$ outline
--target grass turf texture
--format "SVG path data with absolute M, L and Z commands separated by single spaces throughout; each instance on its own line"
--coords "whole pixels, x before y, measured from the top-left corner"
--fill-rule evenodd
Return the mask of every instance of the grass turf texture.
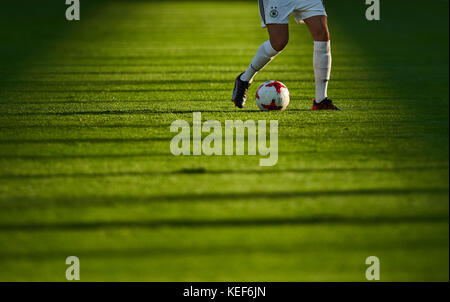
M 420 1 L 384 1 L 381 22 L 366 22 L 364 1 L 328 1 L 334 61 L 329 93 L 343 112 L 309 112 L 313 95 L 312 43 L 305 26 L 291 24 L 291 44 L 257 79 L 250 91 L 250 101 L 245 111 L 236 110 L 229 100 L 234 77 L 244 69 L 267 34 L 260 29 L 257 2 L 198 2 L 94 1 L 82 4 L 82 22 L 65 22 L 63 2 L 47 1 L 9 2 L 0 13 L 0 78 L 0 281 L 65 281 L 65 258 L 74 254 L 81 259 L 81 281 L 365 281 L 365 258 L 374 254 L 381 259 L 381 281 L 448 281 L 448 1 L 430 1 L 425 12 Z M 203 120 L 212 119 L 279 119 L 279 163 L 273 168 L 258 167 L 259 157 L 177 157 L 170 155 L 170 123 L 177 119 L 192 120 L 192 111 L 202 111 Z M 287 112 L 259 113 L 253 97 L 258 82 L 277 79 L 289 86 L 293 98 Z

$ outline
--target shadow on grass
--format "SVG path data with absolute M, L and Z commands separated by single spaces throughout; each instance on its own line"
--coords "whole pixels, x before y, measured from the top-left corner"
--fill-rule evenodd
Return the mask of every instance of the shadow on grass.
M 85 96 L 77 97 L 70 95 L 65 96 L 53 96 L 50 98 L 39 96 L 34 96 L 28 100 L 22 96 L 21 100 L 4 102 L 5 104 L 12 105 L 35 105 L 58 104 L 105 104 L 118 103 L 122 104 L 133 103 L 143 104 L 148 103 L 156 104 L 164 102 L 170 103 L 171 102 L 180 102 L 180 99 L 165 99 L 161 98 L 143 99 L 107 99 L 101 100 L 97 99 L 93 100 Z M 381 97 L 377 98 L 372 98 L 358 97 L 358 99 L 346 99 L 340 98 L 341 101 L 348 101 L 367 102 L 372 101 L 376 102 L 384 100 L 392 100 L 392 98 L 385 98 Z M 184 101 L 193 102 L 203 102 L 210 101 L 212 100 L 207 98 L 203 99 L 195 98 L 197 99 L 189 99 Z M 300 97 L 291 97 L 290 101 L 297 101 L 301 102 L 304 101 L 311 102 L 311 100 Z M 290 108 L 284 113 L 288 113 L 291 111 L 302 111 L 305 109 L 296 109 Z M 347 123 L 368 123 L 368 121 L 347 121 Z M 327 123 L 335 123 L 332 121 L 327 121 Z M 395 121 L 399 123 L 406 121 Z M 421 98 L 425 100 L 429 98 Z M 5 126 L 1 126 L 1 128 L 5 128 Z M 309 109 L 304 111 L 310 111 Z M 343 123 L 342 121 L 337 123 Z M 372 121 L 373 123 L 378 121 Z
M 70 34 L 76 27 L 76 22 L 68 22 L 65 18 L 65 13 L 67 6 L 64 1 L 54 0 L 39 1 L 27 0 L 20 1 L 9 1 L 2 5 L 0 12 L 0 34 L 2 41 L 0 45 L 0 85 L 0 92 L 4 89 L 9 89 L 9 83 L 4 81 L 9 79 L 13 76 L 21 73 L 28 68 L 29 63 L 34 63 L 45 53 L 53 48 L 56 43 L 70 38 Z M 85 1 L 83 4 L 83 16 L 86 17 L 96 14 L 103 3 L 100 1 Z
M 151 142 L 163 142 L 170 141 L 173 137 L 166 137 L 168 138 L 160 137 L 149 137 L 147 138 L 71 138 L 63 139 L 65 138 L 47 139 L 27 139 L 5 140 L 0 140 L 0 144 L 72 144 L 89 143 L 93 144 L 98 143 L 128 143 Z
M 143 109 L 141 110 L 116 110 L 94 111 L 82 111 L 60 112 L 27 112 L 5 113 L 0 113 L 0 116 L 34 116 L 38 115 L 55 116 L 87 115 L 128 115 L 151 114 L 191 114 L 195 112 L 208 113 L 240 113 L 244 114 L 251 113 L 263 113 L 259 110 L 244 110 L 240 111 L 236 110 L 174 110 L 163 110 Z M 301 112 L 312 111 L 311 109 L 290 109 L 289 111 Z M 267 114 L 271 114 L 270 112 Z
M 155 88 L 155 91 L 158 91 L 161 85 L 177 85 L 184 84 L 188 85 L 193 84 L 230 84 L 230 86 L 234 83 L 227 79 L 212 79 L 195 79 L 179 80 L 175 79 L 141 80 L 85 80 L 62 81 L 36 80 L 22 80 L 17 82 L 13 81 L 9 82 L 12 84 L 26 85 L 27 84 L 35 84 L 39 86 L 45 85 L 46 86 L 65 86 L 63 87 L 72 86 L 78 86 L 97 85 L 106 86 L 110 85 L 114 86 L 123 85 L 158 85 L 158 88 Z M 291 79 L 291 81 L 300 82 L 310 82 L 310 81 L 299 79 Z M 191 91 L 196 91 L 196 88 L 190 88 Z M 211 88 L 211 90 L 216 90 L 216 88 Z M 150 71 L 144 74 L 152 73 Z
M 135 228 L 144 228 L 148 229 L 163 228 L 226 228 L 235 227 L 239 228 L 246 227 L 257 227 L 295 225 L 334 225 L 338 224 L 347 225 L 368 225 L 391 224 L 439 223 L 447 223 L 450 217 L 442 215 L 440 216 L 427 216 L 367 217 L 315 217 L 293 218 L 279 218 L 236 219 L 200 220 L 175 220 L 131 221 L 112 221 L 98 222 L 66 223 L 48 223 L 18 224 L 14 225 L 10 224 L 0 224 L 0 231 L 25 231 L 29 232 L 50 231 L 89 231 L 98 229 Z
M 267 174 L 276 174 L 295 173 L 299 174 L 320 173 L 336 173 L 359 172 L 380 172 L 395 173 L 409 171 L 428 171 L 447 170 L 449 167 L 398 167 L 376 168 L 335 168 L 313 169 L 275 169 L 271 170 L 259 169 L 248 169 L 234 170 L 230 169 L 212 170 L 208 170 L 203 168 L 187 169 L 183 169 L 176 171 L 150 171 L 140 172 L 136 171 L 122 172 L 94 173 L 67 173 L 45 174 L 8 174 L 0 175 L 0 179 L 20 180 L 39 179 L 64 178 L 94 178 L 117 177 L 152 177 L 157 176 L 186 175 L 221 175 L 254 174 L 258 175 Z M 90 156 L 67 156 L 63 158 L 71 159 L 120 158 L 124 155 L 111 155 L 107 157 L 100 155 L 92 155 Z M 142 154 L 141 157 L 149 157 L 172 156 L 172 154 L 164 153 L 152 153 L 150 154 Z M 21 159 L 34 159 L 33 155 L 28 157 L 21 157 Z M 49 157 L 53 159 L 58 159 L 58 157 Z
M 378 189 L 334 190 L 307 191 L 253 192 L 231 193 L 198 193 L 194 194 L 190 193 L 178 194 L 126 196 L 118 196 L 98 195 L 78 197 L 78 196 L 41 197 L 37 199 L 33 197 L 19 197 L 3 198 L 0 205 L 0 210 L 19 209 L 40 209 L 57 207 L 74 208 L 84 208 L 100 206 L 131 205 L 158 203 L 177 202 L 205 202 L 209 203 L 214 202 L 224 202 L 247 201 L 263 200 L 282 201 L 286 199 L 296 199 L 325 197 L 380 196 L 399 196 L 416 195 L 439 196 L 449 195 L 449 188 L 416 188 L 410 189 L 380 188 Z M 360 202 L 364 202 L 363 197 Z
M 41 89 L 31 90 L 11 89 L 7 90 L 10 92 L 25 93 L 147 93 L 154 92 L 152 93 L 159 92 L 174 92 L 172 93 L 181 92 L 188 92 L 192 93 L 193 91 L 198 92 L 219 92 L 230 91 L 230 89 L 209 88 L 207 89 L 204 88 L 200 89 L 195 88 L 175 89 L 155 88 L 153 89 L 59 89 L 61 90 L 55 89 L 51 90 Z

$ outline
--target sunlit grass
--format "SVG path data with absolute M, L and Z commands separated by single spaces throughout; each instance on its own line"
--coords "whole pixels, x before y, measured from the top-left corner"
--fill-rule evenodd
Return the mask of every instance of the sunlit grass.
M 368 24 L 350 2 L 329 3 L 334 62 L 330 94 L 343 112 L 309 112 L 314 90 L 311 39 L 305 26 L 292 25 L 290 46 L 260 75 L 251 89 L 248 108 L 239 112 L 229 100 L 235 76 L 245 68 L 260 43 L 268 37 L 260 27 L 256 2 L 170 2 L 116 1 L 87 6 L 81 22 L 68 24 L 58 17 L 59 10 L 48 4 L 43 9 L 31 6 L 17 19 L 7 10 L 0 24 L 17 24 L 17 33 L 27 31 L 20 18 L 33 17 L 40 33 L 21 42 L 9 34 L 11 26 L 0 29 L 6 43 L 1 43 L 0 127 L 0 280 L 64 281 L 65 257 L 79 255 L 82 265 L 82 280 L 147 281 L 365 281 L 365 258 L 376 254 L 382 261 L 382 281 L 415 281 L 448 280 L 448 55 L 445 47 L 425 47 L 421 44 L 435 45 L 436 38 L 448 39 L 448 27 L 436 27 L 441 21 L 417 24 L 417 1 L 410 2 L 408 18 L 398 16 L 399 0 L 386 6 L 382 24 Z M 170 152 L 170 124 L 179 118 L 192 122 L 193 111 L 202 111 L 203 120 L 279 119 L 279 162 L 274 168 L 259 168 L 257 156 L 175 157 Z M 293 99 L 287 112 L 261 113 L 252 99 L 259 81 L 277 79 L 288 85 Z M 416 37 L 415 46 L 403 51 L 410 34 Z M 429 4 L 439 11 L 448 11 L 448 3 Z

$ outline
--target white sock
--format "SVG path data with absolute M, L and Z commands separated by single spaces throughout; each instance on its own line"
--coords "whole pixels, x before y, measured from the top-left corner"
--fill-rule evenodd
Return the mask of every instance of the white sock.
M 330 41 L 326 42 L 318 41 L 314 41 L 314 58 L 315 84 L 315 98 L 318 103 L 328 97 L 327 94 L 328 82 L 330 78 L 331 69 L 332 61 Z
M 241 80 L 246 81 L 251 83 L 256 74 L 272 61 L 279 52 L 273 49 L 271 45 L 270 41 L 266 41 L 261 45 L 251 63 L 248 68 L 246 72 L 241 75 Z

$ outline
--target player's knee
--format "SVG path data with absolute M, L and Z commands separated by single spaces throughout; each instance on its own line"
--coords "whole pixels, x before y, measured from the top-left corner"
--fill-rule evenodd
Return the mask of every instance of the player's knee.
M 329 32 L 327 28 L 320 28 L 313 32 L 313 37 L 315 41 L 325 41 L 325 42 L 330 40 L 330 36 Z
M 283 50 L 287 45 L 289 41 L 289 37 L 285 37 L 281 38 L 273 39 L 271 41 L 271 45 L 273 49 L 279 52 Z
M 330 40 L 330 35 L 328 31 L 326 29 L 321 35 L 321 41 L 325 41 L 325 42 Z

